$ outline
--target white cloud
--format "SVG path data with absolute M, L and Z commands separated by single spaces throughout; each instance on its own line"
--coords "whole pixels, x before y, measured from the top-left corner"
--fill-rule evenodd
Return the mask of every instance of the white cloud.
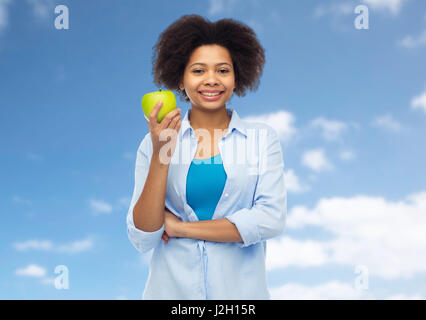
M 89 237 L 89 238 L 72 242 L 68 244 L 58 246 L 55 251 L 59 252 L 60 253 L 64 253 L 73 254 L 89 250 L 94 246 L 94 242 L 92 238 Z
M 21 276 L 36 277 L 40 278 L 45 276 L 46 274 L 46 269 L 45 269 L 42 267 L 35 264 L 31 264 L 24 268 L 18 269 L 15 272 L 16 275 Z
M 39 250 L 48 251 L 53 249 L 53 245 L 51 241 L 47 240 L 27 240 L 29 241 L 21 242 L 17 242 L 13 244 L 16 250 L 20 251 L 35 250 Z
M 54 4 L 52 0 L 27 0 L 28 4 L 32 7 L 33 13 L 36 17 L 43 20 L 47 19 L 50 15 L 54 13 Z
M 64 66 L 61 64 L 56 66 L 54 71 L 55 75 L 55 81 L 56 79 L 59 83 L 60 82 L 66 79 L 66 74 Z
M 349 150 L 343 150 L 339 155 L 340 159 L 347 161 L 355 159 L 355 153 L 353 151 Z
M 388 114 L 387 114 L 375 118 L 372 123 L 375 126 L 387 129 L 393 131 L 397 132 L 402 130 L 402 125 L 394 119 L 393 119 L 392 115 Z
M 301 229 L 307 226 L 314 226 L 321 229 L 329 234 L 332 239 L 323 241 L 296 240 L 286 237 L 271 240 L 268 244 L 267 259 L 267 269 L 283 268 L 290 265 L 315 266 L 334 264 L 353 267 L 357 265 L 363 265 L 367 267 L 370 275 L 375 275 L 385 279 L 412 278 L 416 273 L 426 273 L 426 238 L 423 233 L 426 228 L 426 191 L 410 195 L 399 201 L 389 201 L 381 197 L 365 196 L 361 195 L 348 198 L 337 197 L 320 199 L 314 208 L 310 209 L 300 206 L 292 208 L 288 215 L 286 228 L 291 229 Z M 310 254 L 302 255 L 298 252 L 306 252 Z
M 209 6 L 207 11 L 209 15 L 218 15 L 227 12 L 229 13 L 231 11 L 238 1 L 239 0 L 209 0 Z
M 270 14 L 270 19 L 277 25 L 281 25 L 282 21 L 282 19 L 283 19 L 278 11 L 271 11 Z
M 40 20 L 45 21 L 49 21 L 49 17 L 53 16 L 54 12 L 55 4 L 53 0 L 26 0 L 27 3 L 32 11 L 33 15 Z M 9 21 L 8 7 L 12 1 L 10 0 L 0 0 L 0 35 L 8 25 Z
M 124 197 L 122 197 L 117 201 L 118 205 L 116 206 L 125 207 L 123 208 L 128 208 L 130 206 L 131 198 L 126 196 Z
M 73 254 L 89 250 L 94 247 L 94 242 L 92 237 L 88 237 L 88 238 L 71 242 L 66 244 L 58 245 L 53 244 L 50 240 L 39 240 L 35 239 L 22 242 L 17 242 L 13 243 L 13 247 L 17 250 L 20 251 L 37 250 L 61 253 Z
M 132 161 L 136 159 L 136 154 L 133 152 L 124 152 L 122 156 L 125 159 L 132 160 Z
M 92 210 L 93 215 L 104 214 L 109 214 L 115 210 L 121 210 L 124 206 L 124 208 L 129 206 L 131 200 L 130 198 L 126 196 L 127 197 L 122 197 L 118 199 L 112 204 L 105 201 L 100 200 L 92 199 L 89 200 L 89 205 Z
M 401 294 L 398 294 L 391 296 L 386 299 L 387 300 L 425 300 L 419 295 L 411 295 Z
M 108 203 L 104 201 L 92 199 L 90 201 L 89 199 L 89 204 L 95 214 L 107 214 L 111 213 L 113 209 L 112 207 L 113 206 Z
M 307 267 L 321 266 L 328 263 L 329 259 L 324 245 L 315 241 L 308 240 L 304 241 L 295 240 L 285 236 L 269 242 L 268 241 L 266 264 L 268 270 L 284 268 L 292 265 L 296 266 Z
M 355 11 L 354 10 L 355 7 L 353 3 L 349 2 L 345 1 L 347 2 L 339 2 L 333 3 L 326 5 L 321 4 L 314 9 L 314 17 L 319 18 L 320 18 L 327 15 L 338 16 L 351 14 Z
M 309 190 L 309 186 L 302 186 L 300 182 L 299 181 L 298 176 L 294 173 L 293 169 L 289 169 L 284 172 L 284 175 L 285 183 L 287 191 L 297 193 L 301 193 Z
M 412 99 L 411 103 L 411 107 L 414 109 L 420 109 L 424 111 L 426 114 L 426 91 L 424 91 L 424 92 L 417 96 Z
M 209 0 L 209 4 L 208 13 L 210 15 L 212 15 L 220 13 L 224 10 L 224 0 Z
M 32 205 L 32 202 L 30 200 L 26 199 L 23 198 L 18 196 L 14 196 L 12 200 L 13 200 L 13 202 L 20 204 L 26 205 L 28 206 Z
M 12 2 L 9 0 L 0 0 L 0 34 L 1 34 L 3 30 L 7 27 L 8 23 L 8 5 Z
M 323 4 L 318 5 L 314 10 L 313 15 L 315 18 L 330 17 L 334 19 L 339 18 L 350 15 L 355 15 L 355 8 L 360 4 L 359 0 L 337 1 L 325 5 Z M 362 0 L 365 5 L 367 5 L 368 9 L 391 12 L 395 16 L 399 13 L 402 7 L 406 0 Z
M 373 9 L 380 10 L 390 11 L 392 14 L 397 15 L 400 11 L 403 5 L 406 1 L 407 0 L 362 0 L 365 4 Z
M 45 285 L 51 286 L 55 286 L 55 278 L 51 277 L 46 277 L 42 279 L 41 278 L 41 283 Z
M 257 35 L 263 34 L 264 29 L 263 24 L 255 19 L 247 19 L 246 18 L 245 23 L 253 29 Z
M 40 283 L 44 285 L 51 286 L 55 286 L 55 279 L 56 278 L 47 276 L 47 272 L 46 269 L 36 264 L 31 264 L 27 266 L 28 267 L 17 269 L 14 274 L 21 277 L 25 277 L 38 278 Z
M 355 289 L 354 285 L 337 281 L 333 281 L 315 286 L 306 286 L 295 283 L 291 283 L 275 288 L 270 288 L 271 295 L 271 299 L 276 300 L 346 300 L 371 299 L 370 295 L 364 291 Z
M 41 161 L 43 160 L 43 156 L 40 155 L 35 153 L 30 152 L 26 153 L 27 160 L 28 159 L 32 161 Z
M 273 128 L 277 133 L 280 139 L 284 142 L 288 142 L 294 135 L 297 131 L 293 124 L 294 122 L 294 116 L 290 112 L 284 111 L 279 111 L 271 113 L 252 116 L 242 117 L 242 120 L 252 122 L 260 122 L 265 123 Z
M 426 45 L 426 30 L 418 36 L 416 37 L 409 35 L 405 36 L 403 39 L 398 42 L 398 45 L 408 48 L 413 48 L 421 46 Z
M 302 156 L 302 164 L 313 170 L 317 172 L 319 172 L 332 169 L 332 165 L 327 158 L 324 152 L 324 150 L 320 149 L 314 149 L 312 150 L 306 151 Z
M 321 130 L 323 137 L 327 140 L 336 140 L 339 138 L 343 131 L 345 131 L 348 127 L 346 124 L 340 121 L 330 120 L 326 119 L 322 117 L 320 117 L 311 121 L 311 125 L 315 128 L 319 128 Z

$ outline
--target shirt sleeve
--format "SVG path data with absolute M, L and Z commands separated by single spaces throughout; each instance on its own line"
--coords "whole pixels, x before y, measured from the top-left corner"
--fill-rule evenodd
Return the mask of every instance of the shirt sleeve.
M 284 163 L 280 141 L 277 134 L 274 129 L 269 128 L 265 145 L 260 155 L 259 172 L 259 179 L 255 191 L 253 205 L 251 209 L 243 208 L 225 217 L 236 226 L 240 234 L 243 241 L 239 247 L 245 247 L 280 235 L 284 232 L 286 220 L 287 206 L 287 195 L 284 178 Z
M 143 140 L 140 145 L 137 152 L 135 170 L 135 181 L 133 194 L 128 212 L 126 221 L 127 223 L 127 233 L 130 241 L 139 252 L 144 253 L 154 248 L 161 240 L 162 235 L 164 231 L 164 223 L 159 230 L 151 232 L 143 231 L 135 227 L 133 216 L 133 210 L 143 190 L 150 166 L 149 146 L 150 140 L 149 132 Z

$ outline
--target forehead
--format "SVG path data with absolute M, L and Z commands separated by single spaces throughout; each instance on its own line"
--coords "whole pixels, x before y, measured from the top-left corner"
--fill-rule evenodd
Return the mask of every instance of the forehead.
M 190 66 L 195 63 L 197 63 L 214 66 L 221 63 L 228 63 L 232 65 L 232 60 L 229 51 L 225 48 L 221 46 L 217 45 L 204 45 L 195 49 L 192 53 L 189 60 L 188 65 Z

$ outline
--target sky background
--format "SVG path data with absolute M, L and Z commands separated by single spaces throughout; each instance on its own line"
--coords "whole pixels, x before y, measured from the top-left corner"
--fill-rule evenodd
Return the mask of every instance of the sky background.
M 160 33 L 182 15 L 195 13 L 214 21 L 224 18 L 233 18 L 252 26 L 265 50 L 266 62 L 259 89 L 242 97 L 234 96 L 227 105 L 247 120 L 263 121 L 274 127 L 281 137 L 288 194 L 287 226 L 283 235 L 268 241 L 267 262 L 268 282 L 273 299 L 425 299 L 426 292 L 426 98 L 426 2 L 422 0 L 387 0 L 273 1 L 269 0 L 139 1 L 0 0 L 0 299 L 140 299 L 148 273 L 149 254 L 140 254 L 128 240 L 125 220 L 134 184 L 134 167 L 137 148 L 148 130 L 141 108 L 142 94 L 157 90 L 151 72 L 152 49 Z M 55 29 L 56 5 L 66 5 L 69 10 L 69 30 Z M 68 269 L 69 288 L 60 290 L 55 287 L 56 268 L 62 265 Z M 358 15 L 354 9 L 363 4 L 368 10 L 368 29 L 356 29 L 354 22 Z M 190 104 L 177 101 L 184 115 Z

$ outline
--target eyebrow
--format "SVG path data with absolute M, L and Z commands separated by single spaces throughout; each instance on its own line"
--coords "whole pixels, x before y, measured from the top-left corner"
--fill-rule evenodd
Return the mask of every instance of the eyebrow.
M 222 63 L 217 63 L 216 66 L 223 65 L 223 64 L 227 64 L 227 65 L 231 66 L 229 63 L 225 62 L 220 62 Z M 190 66 L 191 67 L 198 64 L 201 65 L 205 66 L 208 64 L 202 63 L 195 63 Z

